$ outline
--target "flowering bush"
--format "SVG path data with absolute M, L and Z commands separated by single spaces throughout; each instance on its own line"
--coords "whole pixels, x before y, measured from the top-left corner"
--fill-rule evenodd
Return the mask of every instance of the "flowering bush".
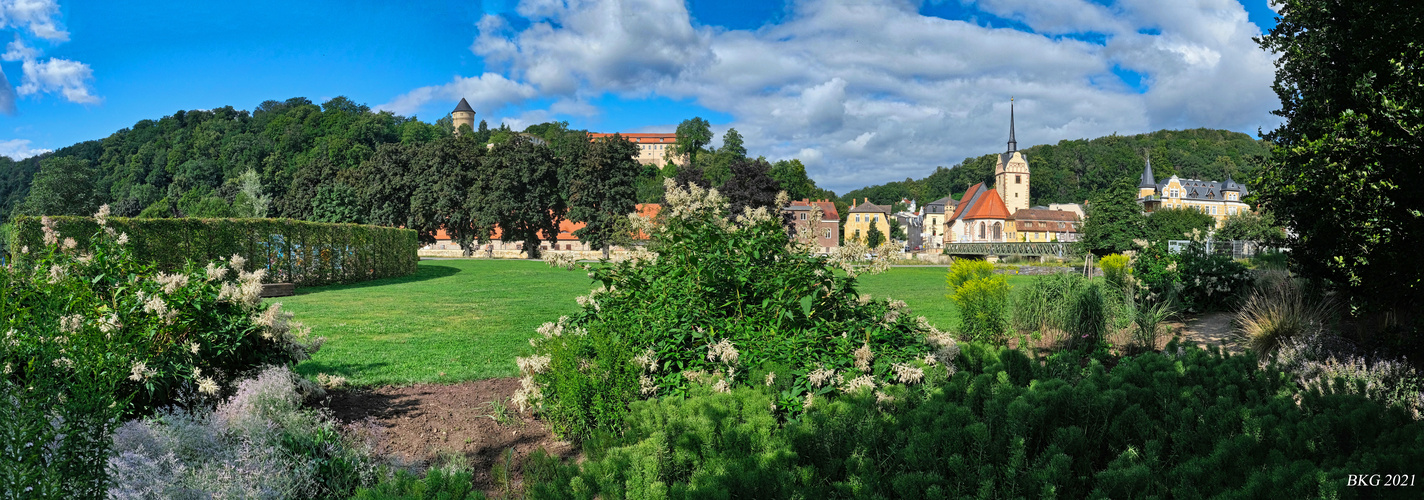
M 1250 282 L 1246 266 L 1234 260 L 1228 255 L 1208 252 L 1201 236 L 1197 232 L 1183 251 L 1174 256 L 1181 271 L 1182 288 L 1180 292 L 1180 298 L 1184 307 L 1197 311 L 1225 309 L 1246 289 Z
M 666 207 L 658 224 L 639 218 L 633 224 L 650 237 L 651 257 L 589 267 L 589 276 L 602 285 L 588 295 L 577 298 L 581 312 L 544 325 L 531 341 L 535 354 L 516 360 L 525 377 L 515 403 L 538 410 L 560 434 L 580 439 L 621 421 L 632 400 L 685 393 L 703 384 L 721 393 L 740 386 L 760 386 L 772 391 L 775 413 L 795 414 L 836 393 L 882 390 L 886 385 L 919 383 L 933 371 L 945 372 L 957 348 L 953 338 L 932 328 L 923 318 L 912 318 L 903 301 L 877 300 L 856 293 L 854 275 L 838 276 L 828 259 L 810 255 L 794 243 L 774 211 L 761 207 L 729 218 L 726 200 L 715 191 L 694 186 L 684 189 L 668 182 Z
M 1098 264 L 1102 270 L 1105 281 L 1110 287 L 1121 290 L 1127 285 L 1127 274 L 1130 270 L 1129 265 L 1130 259 L 1127 255 L 1119 254 L 1111 254 L 1100 259 Z
M 0 345 L 0 397 L 19 402 L 9 415 L 22 424 L 9 428 L 0 449 L 7 450 L 1 467 L 15 483 L 56 484 L 72 489 L 56 493 L 80 495 L 103 486 L 102 465 L 111 424 L 119 416 L 143 414 L 171 402 L 184 390 L 210 397 L 218 395 L 227 381 L 258 366 L 290 364 L 308 357 L 319 345 L 276 304 L 264 307 L 260 298 L 262 271 L 245 272 L 241 257 L 201 267 L 191 263 L 181 273 L 157 273 L 151 264 L 137 261 L 127 247 L 129 236 L 107 225 L 106 206 L 95 216 L 101 230 L 89 237 L 90 244 L 81 249 L 72 236 L 59 233 L 49 218 L 42 222 L 43 239 L 37 247 L 24 246 L 15 250 L 28 257 L 0 270 L 0 329 L 5 330 Z M 33 443 L 52 443 L 51 450 Z M 75 446 L 85 447 L 83 451 L 66 451 Z

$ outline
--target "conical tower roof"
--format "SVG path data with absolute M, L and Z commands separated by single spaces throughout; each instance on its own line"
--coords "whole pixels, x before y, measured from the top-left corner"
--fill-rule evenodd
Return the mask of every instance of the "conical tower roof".
M 467 112 L 472 113 L 476 113 L 468 103 L 465 98 L 461 98 L 461 99 L 452 113 L 457 112 Z
M 1156 186 L 1155 179 L 1150 162 L 1150 156 L 1148 156 L 1145 162 L 1145 166 L 1138 188 L 1155 188 Z
M 1015 137 L 1013 98 L 1011 98 L 1011 112 L 1010 135 L 1008 143 L 1008 148 L 1007 152 L 1010 153 L 1017 151 L 1017 145 Z

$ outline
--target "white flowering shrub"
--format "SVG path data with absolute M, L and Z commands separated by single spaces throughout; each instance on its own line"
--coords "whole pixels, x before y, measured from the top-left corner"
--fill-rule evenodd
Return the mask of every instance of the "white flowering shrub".
M 633 400 L 686 394 L 698 385 L 720 393 L 739 387 L 756 387 L 770 392 L 779 415 L 797 414 L 816 401 L 842 393 L 881 389 L 889 385 L 919 384 L 934 376 L 947 376 L 956 351 L 953 339 L 912 315 L 903 302 L 858 295 L 855 276 L 837 272 L 830 258 L 811 256 L 806 245 L 797 244 L 773 209 L 761 208 L 728 215 L 726 200 L 715 191 L 693 186 L 685 189 L 668 183 L 667 203 L 656 223 L 638 217 L 632 224 L 650 237 L 648 257 L 606 263 L 589 269 L 599 288 L 577 299 L 582 311 L 542 326 L 531 342 L 535 354 L 516 360 L 524 377 L 514 402 L 523 409 L 535 409 L 563 435 L 578 439 L 619 422 Z
M 234 377 L 264 365 L 288 365 L 307 358 L 320 344 L 276 305 L 265 306 L 260 298 L 262 271 L 245 272 L 240 257 L 170 273 L 156 272 L 151 264 L 136 260 L 128 247 L 128 236 L 108 225 L 106 206 L 95 216 L 100 229 L 84 247 L 72 243 L 75 237 L 59 233 L 48 218 L 42 222 L 43 239 L 39 247 L 22 246 L 18 249 L 25 257 L 0 270 L 0 365 L 0 398 L 20 402 L 3 417 L 17 426 L 7 426 L 0 448 L 6 450 L 0 482 L 68 485 L 60 496 L 81 495 L 102 486 L 102 470 L 110 427 L 120 416 L 143 415 L 174 401 L 183 390 L 213 398 Z M 32 443 L 50 443 L 47 448 Z

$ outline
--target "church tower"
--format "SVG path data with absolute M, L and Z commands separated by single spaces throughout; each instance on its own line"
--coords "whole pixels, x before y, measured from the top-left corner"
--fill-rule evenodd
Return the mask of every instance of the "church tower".
M 464 98 L 462 98 L 455 109 L 450 113 L 457 136 L 462 125 L 468 125 L 473 131 L 474 127 L 474 117 L 476 113 Z
M 1011 98 L 1011 112 L 1010 133 L 1007 152 L 1000 154 L 995 169 L 995 188 L 1010 214 L 1029 207 L 1029 197 L 1030 175 L 1028 163 L 1022 154 L 1018 151 L 1015 136 L 1013 102 Z

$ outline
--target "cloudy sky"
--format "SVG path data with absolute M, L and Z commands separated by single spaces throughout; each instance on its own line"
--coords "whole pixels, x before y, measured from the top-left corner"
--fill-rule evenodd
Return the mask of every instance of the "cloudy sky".
M 718 133 L 736 127 L 753 155 L 802 159 L 819 185 L 841 192 L 871 184 L 927 175 L 936 165 L 952 166 L 965 158 L 1004 150 L 1010 98 L 1015 99 L 1020 147 L 1071 139 L 1197 127 L 1221 128 L 1251 133 L 1275 127 L 1272 59 L 1250 40 L 1275 24 L 1267 0 L 873 0 L 850 1 L 516 0 L 390 2 L 379 0 L 196 2 L 188 1 L 0 0 L 0 154 L 20 158 L 107 135 L 142 119 L 157 118 L 181 109 L 252 108 L 264 100 L 304 96 L 318 102 L 340 95 L 395 113 L 434 121 L 465 96 L 483 119 L 517 128 L 553 119 L 598 132 L 672 131 L 680 120 L 702 115 Z

